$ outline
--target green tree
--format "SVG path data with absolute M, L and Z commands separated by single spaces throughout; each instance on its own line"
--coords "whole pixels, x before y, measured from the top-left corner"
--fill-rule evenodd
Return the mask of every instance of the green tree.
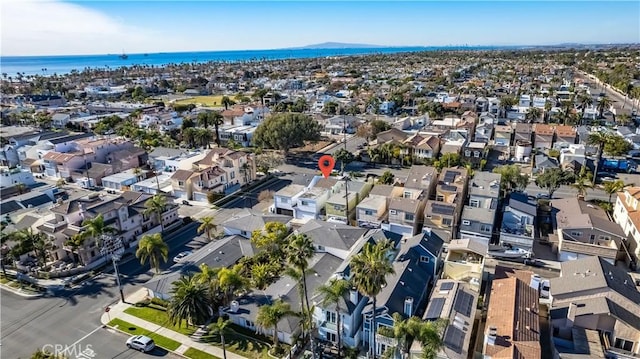
M 352 276 L 351 279 L 352 283 L 361 294 L 372 299 L 373 307 L 374 312 L 377 308 L 377 296 L 383 288 L 387 285 L 386 276 L 395 272 L 387 254 L 392 246 L 387 242 L 382 241 L 375 244 L 367 242 L 360 253 L 352 257 L 350 264 Z M 371 336 L 372 342 L 371 348 L 374 358 L 376 345 L 375 336 L 375 329 Z M 376 321 L 376 315 L 373 315 L 371 328 L 377 328 Z
M 208 302 L 211 308 L 215 308 L 219 305 L 221 297 L 221 292 L 219 276 L 220 271 L 223 267 L 211 267 L 204 263 L 199 266 L 199 272 L 194 274 L 194 279 L 205 286 L 207 289 L 207 294 Z
M 622 137 L 618 135 L 609 135 L 604 145 L 603 150 L 604 153 L 610 156 L 623 156 L 627 154 L 633 147 L 631 144 Z
M 598 101 L 597 108 L 599 112 L 599 117 L 602 118 L 604 117 L 604 111 L 608 110 L 611 107 L 612 103 L 611 99 L 605 96 L 604 96 Z
M 92 238 L 97 241 L 99 247 L 102 245 L 102 240 L 104 235 L 112 235 L 118 233 L 117 229 L 116 229 L 105 224 L 103 215 L 99 213 L 99 215 L 92 219 L 87 219 L 82 222 L 82 228 L 79 234 L 79 238 L 81 238 L 83 242 L 79 245 L 83 245 L 85 240 L 89 238 Z
M 462 159 L 459 153 L 446 153 L 441 156 L 438 160 L 434 161 L 434 165 L 440 172 L 444 168 L 450 167 L 454 167 L 458 166 L 462 164 Z
M 255 145 L 264 148 L 271 148 L 283 151 L 286 155 L 290 149 L 304 145 L 304 141 L 317 141 L 320 137 L 321 126 L 317 121 L 306 115 L 295 113 L 280 113 L 272 116 L 262 122 L 255 130 L 253 140 Z
M 39 349 L 31 355 L 30 359 L 67 359 L 67 357 L 61 354 L 54 354 L 49 352 L 49 351 Z
M 231 100 L 227 95 L 223 96 L 221 100 L 221 104 L 224 106 L 225 110 L 227 110 L 229 106 L 233 106 L 235 103 L 235 101 Z
M 199 281 L 192 275 L 182 277 L 174 283 L 171 291 L 172 297 L 167 309 L 169 320 L 172 324 L 181 326 L 184 321 L 187 326 L 194 326 L 204 323 L 211 316 L 212 312 L 207 299 L 208 298 L 207 287 Z
M 160 261 L 166 262 L 168 259 L 169 247 L 164 241 L 160 233 L 156 233 L 149 235 L 144 235 L 138 245 L 136 252 L 136 256 L 140 261 L 143 266 L 148 260 L 152 268 L 155 270 L 156 274 L 160 272 Z
M 422 355 L 422 359 L 435 359 L 437 354 L 443 346 L 442 334 L 445 326 L 442 321 L 429 321 L 421 323 L 419 330 L 415 337 L 421 344 L 423 350 Z
M 392 185 L 394 182 L 394 177 L 393 173 L 389 170 L 387 170 L 378 178 L 378 182 L 381 184 Z
M 217 230 L 217 226 L 214 222 L 214 218 L 209 216 L 208 216 L 201 218 L 201 225 L 197 228 L 198 233 L 206 233 L 208 241 L 211 241 L 211 231 L 213 231 Z
M 549 199 L 553 198 L 554 192 L 562 185 L 569 184 L 572 179 L 572 174 L 569 173 L 557 168 L 546 169 L 542 174 L 538 175 L 535 181 L 537 186 L 548 191 Z
M 285 224 L 278 222 L 267 222 L 263 230 L 255 230 L 252 234 L 251 241 L 259 250 L 272 254 L 274 258 L 282 258 L 286 243 L 285 239 L 289 232 L 289 230 Z
M 371 129 L 371 138 L 376 138 L 377 134 L 388 130 L 391 129 L 391 125 L 387 122 L 382 120 L 372 120 L 369 124 L 369 125 Z
M 339 107 L 338 103 L 334 102 L 328 102 L 324 104 L 322 112 L 329 115 L 337 115 L 338 113 Z
M 342 309 L 340 305 L 344 299 L 345 296 L 349 293 L 351 286 L 349 282 L 343 279 L 333 278 L 327 283 L 322 285 L 316 289 L 316 293 L 321 297 L 321 306 L 326 307 L 333 305 L 335 309 L 337 320 L 336 326 L 337 328 L 337 339 L 338 357 L 341 357 L 342 349 L 342 336 L 341 329 L 342 325 L 341 320 Z
M 159 194 L 157 194 L 149 198 L 145 203 L 145 209 L 143 212 L 144 215 L 155 215 L 158 221 L 161 226 L 161 230 L 164 231 L 164 225 L 162 217 L 162 214 L 166 211 L 167 207 L 167 202 L 165 197 Z
M 493 172 L 501 175 L 501 185 L 504 196 L 514 190 L 514 189 L 523 190 L 526 188 L 529 182 L 529 176 L 525 174 L 521 173 L 520 168 L 515 165 L 503 165 L 505 166 L 500 166 L 493 169 Z
M 223 352 L 223 359 L 227 359 L 226 353 L 225 334 L 230 330 L 231 321 L 223 319 L 222 317 L 218 317 L 217 321 L 212 323 L 210 327 L 213 333 L 220 335 Z
M 593 179 L 593 184 L 595 184 L 600 163 L 602 159 L 602 156 L 605 144 L 608 142 L 609 135 L 603 132 L 591 132 L 586 140 L 588 144 L 597 146 L 597 153 L 595 163 L 595 169 L 594 173 L 596 174 Z
M 588 181 L 586 178 L 577 178 L 576 182 L 571 185 L 573 188 L 577 190 L 577 194 L 579 198 L 580 197 L 584 198 L 586 195 L 588 189 L 592 188 L 592 185 Z
M 258 312 L 256 320 L 257 324 L 264 328 L 273 328 L 273 340 L 275 349 L 279 348 L 278 325 L 279 322 L 286 317 L 296 315 L 291 309 L 289 304 L 277 299 L 276 301 L 269 305 L 263 305 L 258 308 Z
M 616 193 L 623 190 L 625 186 L 624 182 L 621 180 L 616 180 L 614 181 L 605 181 L 603 184 L 604 190 L 609 196 L 608 202 L 612 204 L 612 195 Z
M 218 273 L 219 286 L 222 292 L 225 305 L 228 305 L 231 301 L 232 297 L 235 293 L 243 288 L 245 288 L 248 282 L 246 278 L 241 274 L 241 266 L 235 266 L 230 268 L 222 268 Z
M 336 161 L 340 161 L 341 163 L 341 173 L 344 174 L 344 170 L 346 166 L 347 165 L 355 160 L 355 156 L 350 152 L 343 148 L 339 149 L 341 150 L 336 151 L 336 153 L 334 153 L 334 157 Z
M 311 308 L 309 304 L 307 281 L 306 275 L 309 268 L 308 261 L 312 258 L 315 252 L 312 240 L 306 234 L 293 234 L 288 239 L 288 243 L 285 250 L 285 256 L 288 264 L 296 269 L 301 274 L 299 284 L 302 288 L 301 305 L 302 314 L 311 314 Z M 313 341 L 313 335 L 310 335 L 311 347 L 314 348 Z

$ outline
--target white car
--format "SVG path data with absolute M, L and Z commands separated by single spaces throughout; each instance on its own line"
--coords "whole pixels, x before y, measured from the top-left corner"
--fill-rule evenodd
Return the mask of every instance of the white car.
M 192 251 L 183 251 L 185 252 L 181 252 L 173 258 L 173 261 L 176 263 L 180 263 L 183 259 L 192 254 Z
M 546 279 L 540 282 L 540 296 L 543 298 L 549 298 L 550 294 L 550 281 Z
M 133 349 L 141 351 L 146 353 L 151 351 L 156 347 L 154 342 L 151 338 L 141 335 L 130 337 L 126 343 L 127 347 Z

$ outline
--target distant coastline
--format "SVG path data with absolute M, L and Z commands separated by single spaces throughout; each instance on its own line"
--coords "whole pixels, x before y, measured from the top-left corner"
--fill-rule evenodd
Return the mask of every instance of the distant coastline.
M 408 52 L 449 50 L 490 50 L 512 48 L 518 47 L 483 46 L 471 47 L 417 47 L 331 48 L 320 48 L 310 47 L 286 49 L 189 52 L 127 54 L 127 59 L 122 59 L 119 54 L 50 56 L 6 56 L 0 57 L 2 72 L 14 77 L 18 72 L 24 75 L 42 75 L 49 76 L 55 74 L 61 75 L 69 73 L 73 70 L 81 71 L 87 68 L 106 68 L 113 69 L 135 65 L 160 66 L 171 64 L 219 62 L 234 62 L 268 60 L 279 60 L 328 57 L 379 54 L 390 54 Z

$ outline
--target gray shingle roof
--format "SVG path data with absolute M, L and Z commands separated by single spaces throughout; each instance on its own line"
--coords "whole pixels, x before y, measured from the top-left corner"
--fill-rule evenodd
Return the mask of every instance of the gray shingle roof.
M 340 249 L 345 250 L 349 250 L 356 242 L 363 235 L 368 231 L 365 229 L 337 223 L 333 223 L 312 219 L 298 229 L 297 232 L 307 234 L 312 240 L 314 245 Z
M 227 228 L 231 228 L 251 233 L 255 230 L 263 229 L 266 223 L 271 222 L 275 222 L 286 223 L 290 221 L 292 217 L 284 215 L 272 214 L 262 214 L 253 212 L 247 209 L 243 209 L 243 210 L 231 217 L 221 225 Z

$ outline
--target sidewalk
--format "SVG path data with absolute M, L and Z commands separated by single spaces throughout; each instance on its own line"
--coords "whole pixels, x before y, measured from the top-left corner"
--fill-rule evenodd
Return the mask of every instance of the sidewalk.
M 132 324 L 136 326 L 158 334 L 176 341 L 182 344 L 174 353 L 182 355 L 189 348 L 194 348 L 223 359 L 223 349 L 213 345 L 194 341 L 190 337 L 149 322 L 124 312 L 127 309 L 133 306 L 129 303 L 136 303 L 146 298 L 147 294 L 146 289 L 143 288 L 126 297 L 127 303 L 125 303 L 119 302 L 111 306 L 109 313 L 103 313 L 101 317 L 101 323 L 107 325 L 109 321 L 117 318 Z M 248 359 L 243 356 L 227 351 L 227 359 Z

